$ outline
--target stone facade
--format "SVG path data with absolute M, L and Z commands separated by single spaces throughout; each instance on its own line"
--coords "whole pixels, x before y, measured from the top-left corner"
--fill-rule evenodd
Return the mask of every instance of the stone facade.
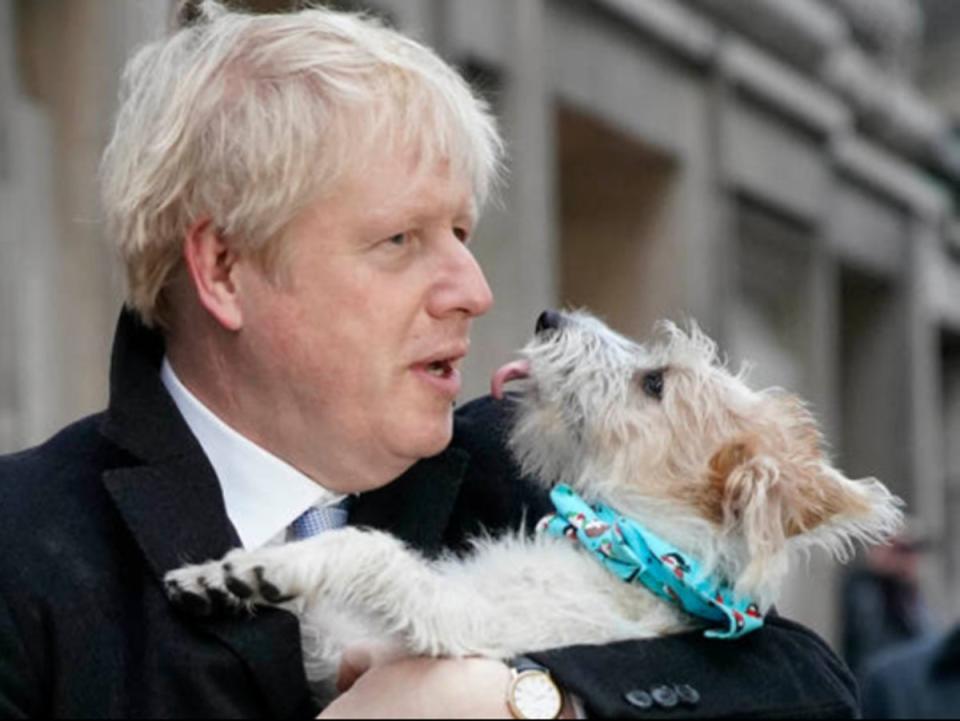
M 101 406 L 106 393 L 109 342 L 119 303 L 119 283 L 102 230 L 98 208 L 97 171 L 99 156 L 110 132 L 120 69 L 133 46 L 163 31 L 168 11 L 166 3 L 149 0 L 0 0 L 0 65 L 0 126 L 4 144 L 0 150 L 0 297 L 2 301 L 0 317 L 0 448 L 7 449 L 38 441 L 54 429 Z
M 528 338 L 539 310 L 561 304 L 590 306 L 628 334 L 644 336 L 658 317 L 695 317 L 737 359 L 757 361 L 756 380 L 784 385 L 809 397 L 826 426 L 841 465 L 852 474 L 877 475 L 902 494 L 933 537 L 943 541 L 926 568 L 926 591 L 945 615 L 960 613 L 960 456 L 948 440 L 960 437 L 960 247 L 952 189 L 957 187 L 947 119 L 910 84 L 917 19 L 888 1 L 883 27 L 860 27 L 863 2 L 744 0 L 371 0 L 361 3 L 435 46 L 474 77 L 497 106 L 511 150 L 511 179 L 500 204 L 486 214 L 475 247 L 499 302 L 476 327 L 466 395 L 485 393 L 490 372 Z M 118 72 L 130 47 L 162 31 L 171 10 L 166 0 L 0 0 L 0 449 L 22 448 L 105 401 L 107 353 L 119 297 L 96 209 L 94 176 L 98 154 L 108 134 Z M 796 574 L 783 609 L 836 640 L 836 565 L 815 555 L 808 571 Z

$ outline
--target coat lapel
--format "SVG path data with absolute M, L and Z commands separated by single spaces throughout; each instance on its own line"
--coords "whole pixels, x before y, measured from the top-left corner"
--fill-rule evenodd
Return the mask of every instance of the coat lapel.
M 227 516 L 220 486 L 209 462 L 161 383 L 159 369 L 163 354 L 163 342 L 159 335 L 143 327 L 131 313 L 123 312 L 118 326 L 111 372 L 111 402 L 100 432 L 131 455 L 130 465 L 104 472 L 103 483 L 143 554 L 161 592 L 164 574 L 185 564 L 217 559 L 241 543 Z M 289 717 L 303 713 L 309 700 L 300 649 L 298 623 L 291 614 L 265 608 L 254 623 L 244 618 L 189 619 L 198 629 L 222 641 L 245 664 L 261 689 L 272 716 Z
M 377 490 L 359 496 L 350 510 L 350 525 L 366 526 L 390 532 L 415 548 L 429 555 L 433 555 L 440 551 L 449 522 L 469 460 L 469 454 L 462 449 L 449 448 L 439 455 L 419 462 L 396 480 Z
M 162 462 L 107 471 L 103 475 L 103 482 L 156 577 L 161 580 L 166 573 L 188 563 L 198 563 L 216 559 L 241 544 L 226 515 L 219 486 L 204 458 L 189 455 Z
M 162 384 L 158 374 L 164 351 L 162 338 L 140 324 L 132 314 L 123 312 L 118 326 L 112 360 L 110 405 L 101 426 L 101 433 L 130 455 L 130 464 L 104 472 L 103 483 L 140 547 L 155 576 L 161 580 L 167 572 L 186 563 L 212 560 L 239 545 L 238 537 L 227 517 L 220 487 L 213 469 Z

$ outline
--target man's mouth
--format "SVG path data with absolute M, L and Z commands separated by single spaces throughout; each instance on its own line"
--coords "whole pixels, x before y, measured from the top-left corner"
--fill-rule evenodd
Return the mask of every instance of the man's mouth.
M 412 370 L 436 390 L 451 400 L 455 399 L 461 389 L 462 381 L 459 367 L 465 355 L 465 350 L 456 350 L 427 358 L 413 365 Z
M 504 396 L 506 384 L 514 380 L 524 379 L 530 377 L 531 371 L 531 366 L 529 360 L 517 360 L 505 365 L 495 372 L 491 381 L 491 393 L 497 400 L 502 400 Z
M 447 359 L 449 360 L 439 360 L 431 362 L 425 366 L 425 372 L 439 378 L 447 378 L 451 376 L 455 370 L 454 361 Z

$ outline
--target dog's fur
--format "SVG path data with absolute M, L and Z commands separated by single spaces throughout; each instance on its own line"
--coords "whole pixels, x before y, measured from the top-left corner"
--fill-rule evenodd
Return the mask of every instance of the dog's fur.
M 752 391 L 718 359 L 716 345 L 695 327 L 689 333 L 664 323 L 664 342 L 648 347 L 629 342 L 586 313 L 564 314 L 561 328 L 539 333 L 521 353 L 530 362 L 530 377 L 519 386 L 517 419 L 509 444 L 525 472 L 546 486 L 565 482 L 590 502 L 601 501 L 635 519 L 768 608 L 775 602 L 792 553 L 820 545 L 842 560 L 850 555 L 853 541 L 878 542 L 894 531 L 901 521 L 900 503 L 876 479 L 848 480 L 828 462 L 815 420 L 800 399 L 778 390 Z M 247 588 L 254 594 L 238 604 L 278 602 L 300 615 L 308 677 L 317 682 L 334 676 L 344 644 L 375 638 L 393 640 L 410 654 L 505 657 L 560 646 L 650 637 L 698 626 L 698 622 L 637 585 L 622 582 L 569 540 L 517 535 L 477 540 L 471 557 L 427 561 L 386 533 L 345 528 L 292 544 L 252 552 L 234 551 L 220 562 L 180 569 L 167 577 L 173 592 L 203 594 Z M 644 389 L 644 377 L 656 370 L 664 370 L 662 399 Z

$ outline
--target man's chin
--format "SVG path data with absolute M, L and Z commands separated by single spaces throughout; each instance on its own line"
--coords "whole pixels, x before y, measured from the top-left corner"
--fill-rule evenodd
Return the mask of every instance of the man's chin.
M 445 450 L 452 440 L 453 430 L 453 413 L 451 407 L 444 416 L 433 416 L 421 420 L 418 425 L 406 429 L 404 444 L 406 451 L 405 456 L 415 460 L 419 460 L 437 455 Z

